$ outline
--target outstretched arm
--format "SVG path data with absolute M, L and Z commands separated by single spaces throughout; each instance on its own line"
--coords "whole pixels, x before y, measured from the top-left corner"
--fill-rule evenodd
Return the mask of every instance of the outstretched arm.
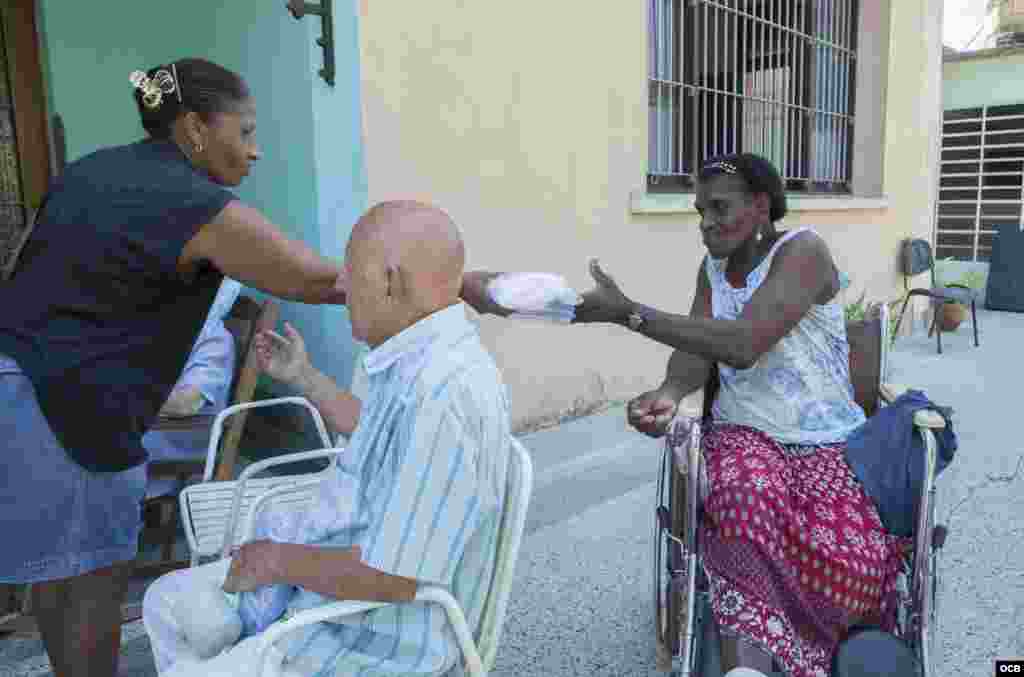
M 826 245 L 819 237 L 806 235 L 795 238 L 780 248 L 764 281 L 736 320 L 724 320 L 673 314 L 650 308 L 645 309 L 646 320 L 640 328 L 641 333 L 651 339 L 679 350 L 740 369 L 750 368 L 801 320 L 826 289 L 834 275 L 834 266 Z M 584 296 L 584 303 L 577 312 L 577 322 L 606 322 L 627 325 L 629 315 L 639 308 L 644 308 L 627 297 L 613 280 L 592 261 L 592 273 L 598 285 Z
M 179 259 L 179 270 L 187 272 L 193 269 L 202 261 L 209 261 L 227 276 L 280 298 L 314 304 L 330 303 L 343 305 L 346 296 L 338 283 L 341 268 L 339 264 L 323 258 L 302 242 L 285 236 L 278 227 L 265 218 L 259 210 L 234 199 L 209 224 L 203 225 L 186 245 Z

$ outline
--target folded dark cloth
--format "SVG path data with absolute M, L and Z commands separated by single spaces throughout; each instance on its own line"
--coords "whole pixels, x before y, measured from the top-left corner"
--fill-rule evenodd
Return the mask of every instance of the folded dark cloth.
M 953 459 L 958 445 L 951 418 L 953 410 L 933 404 L 920 390 L 908 390 L 889 405 L 883 407 L 850 435 L 847 441 L 846 454 L 847 461 L 878 508 L 882 523 L 890 533 L 901 536 L 911 536 L 914 532 L 924 477 L 925 460 L 924 442 L 913 426 L 914 415 L 920 410 L 931 410 L 943 415 L 946 427 L 936 432 L 937 450 L 937 474 L 942 472 Z

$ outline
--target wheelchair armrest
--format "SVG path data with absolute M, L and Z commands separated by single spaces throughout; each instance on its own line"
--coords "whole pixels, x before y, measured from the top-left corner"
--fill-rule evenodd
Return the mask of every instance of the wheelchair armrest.
M 704 399 L 705 389 L 701 388 L 686 396 L 680 401 L 676 416 L 680 415 L 699 420 L 703 417 Z
M 922 410 L 917 412 L 914 417 L 914 423 L 916 427 L 936 430 L 945 428 L 945 421 L 941 415 L 933 411 Z M 905 386 L 882 383 L 879 388 L 880 397 L 883 403 L 889 404 L 896 400 L 901 395 L 905 393 L 909 388 Z

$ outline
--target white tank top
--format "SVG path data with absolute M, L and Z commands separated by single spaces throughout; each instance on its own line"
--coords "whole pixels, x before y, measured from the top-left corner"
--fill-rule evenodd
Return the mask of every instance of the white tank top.
M 851 432 L 865 421 L 864 412 L 856 402 L 849 372 L 849 346 L 847 341 L 844 312 L 841 304 L 833 301 L 824 305 L 813 305 L 796 326 L 750 368 L 741 370 L 719 363 L 721 387 L 712 409 L 713 420 L 747 426 L 760 430 L 782 444 L 817 445 L 843 442 Z M 766 277 L 775 254 L 786 241 L 812 229 L 802 228 L 784 234 L 761 263 L 748 274 L 745 287 L 735 288 L 727 280 L 725 274 L 727 259 L 706 258 L 705 267 L 712 293 L 712 315 L 718 319 L 736 319 Z

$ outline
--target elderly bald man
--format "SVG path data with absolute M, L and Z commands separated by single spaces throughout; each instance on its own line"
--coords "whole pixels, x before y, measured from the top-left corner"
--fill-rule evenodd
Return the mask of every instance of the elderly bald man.
M 259 540 L 243 545 L 230 560 L 168 574 L 154 582 L 144 597 L 144 618 L 159 673 L 167 675 L 259 675 L 254 649 L 259 633 L 289 610 L 305 609 L 338 599 L 399 602 L 335 624 L 321 624 L 296 633 L 280 648 L 285 674 L 442 675 L 455 665 L 460 652 L 440 610 L 413 602 L 418 584 L 448 585 L 475 628 L 483 608 L 483 582 L 490 579 L 504 490 L 510 431 L 508 400 L 502 378 L 459 299 L 463 280 L 464 248 L 459 230 L 443 211 L 417 202 L 387 202 L 370 209 L 356 224 L 348 245 L 343 276 L 353 335 L 371 348 L 363 363 L 370 380 L 367 400 L 360 402 L 310 365 L 300 334 L 286 325 L 286 337 L 267 332 L 256 340 L 265 372 L 299 389 L 314 401 L 334 430 L 353 433 L 347 450 L 307 511 L 268 510 L 258 521 Z M 203 614 L 197 599 L 217 587 L 236 593 L 242 629 L 213 644 L 189 641 L 190 613 Z

